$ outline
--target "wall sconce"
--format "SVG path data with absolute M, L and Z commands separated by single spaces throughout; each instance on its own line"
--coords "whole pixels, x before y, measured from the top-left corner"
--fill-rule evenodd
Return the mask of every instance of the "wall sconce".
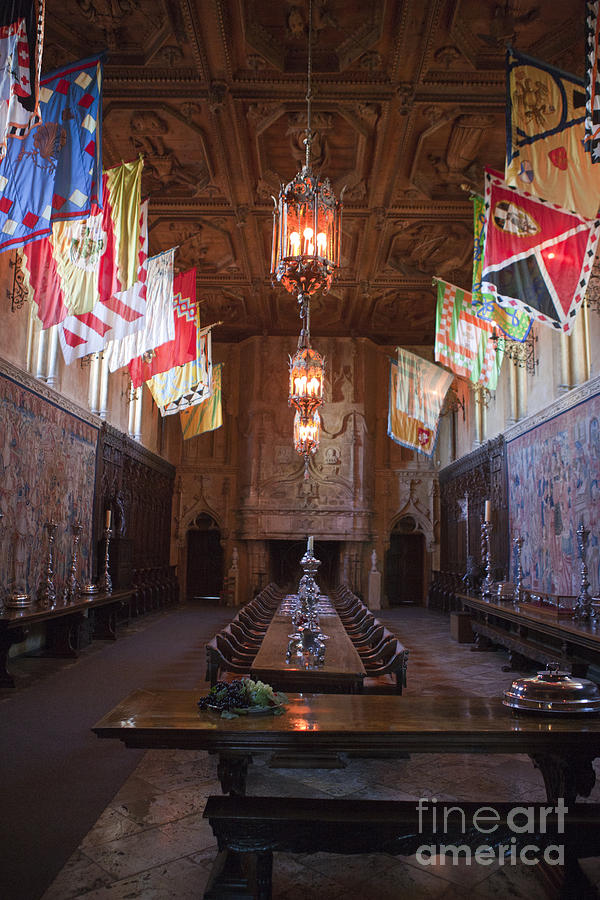
M 535 347 L 539 338 L 531 331 L 528 337 L 522 342 L 512 340 L 498 334 L 494 327 L 490 338 L 496 349 L 503 349 L 504 353 L 513 363 L 517 368 L 525 368 L 529 374 L 535 375 L 539 362 L 536 356 Z

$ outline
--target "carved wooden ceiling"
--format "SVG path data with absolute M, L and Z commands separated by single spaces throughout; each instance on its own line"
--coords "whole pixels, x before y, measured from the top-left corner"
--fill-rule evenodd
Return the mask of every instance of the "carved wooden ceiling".
M 313 337 L 359 335 L 387 344 L 431 345 L 434 337 L 435 301 L 431 275 L 440 275 L 468 289 L 472 248 L 472 208 L 464 184 L 481 191 L 484 164 L 504 168 L 504 52 L 507 41 L 528 53 L 583 77 L 583 4 L 552 0 L 313 0 L 313 167 L 329 177 L 338 195 L 345 184 L 341 271 L 329 295 L 314 298 L 311 316 Z M 302 167 L 306 88 L 308 0 L 47 0 L 44 71 L 107 48 L 104 89 L 103 145 L 105 166 L 144 153 L 143 193 L 150 196 L 150 249 L 154 253 L 178 243 L 177 268 L 197 267 L 203 324 L 223 320 L 213 339 L 238 341 L 252 334 L 297 334 L 300 327 L 295 300 L 280 287 L 272 287 L 269 274 L 273 194 Z

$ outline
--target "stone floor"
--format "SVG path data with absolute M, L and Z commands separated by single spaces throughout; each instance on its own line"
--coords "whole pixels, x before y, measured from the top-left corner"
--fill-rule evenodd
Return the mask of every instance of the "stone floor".
M 43 900 L 70 900 L 77 897 L 151 900 L 201 898 L 216 850 L 212 832 L 201 816 L 207 796 L 220 791 L 214 758 L 200 752 L 159 750 L 147 752 L 132 776 L 127 780 L 45 894 Z M 393 800 L 437 797 L 438 801 L 470 800 L 507 801 L 543 801 L 545 797 L 540 775 L 526 756 L 416 755 L 404 760 L 349 760 L 344 770 L 270 769 L 267 758 L 257 758 L 248 775 L 248 794 L 285 796 L 350 797 Z M 559 897 L 556 883 L 538 866 L 493 862 L 492 866 L 441 864 L 438 857 L 431 866 L 421 865 L 415 857 L 403 858 L 383 854 L 347 856 L 325 854 L 307 855 L 275 854 L 273 895 L 276 900 L 361 898 L 365 900 L 440 898 L 459 900 L 468 891 L 471 900 L 516 897 L 531 900 Z M 380 616 L 410 650 L 407 694 L 498 696 L 516 674 L 501 671 L 507 660 L 504 652 L 472 653 L 472 645 L 457 643 L 450 638 L 448 616 L 411 606 L 400 610 L 385 610 Z M 590 878 L 600 885 L 600 858 L 583 862 Z M 600 777 L 590 800 L 600 801 Z M 177 688 L 176 680 L 162 687 Z

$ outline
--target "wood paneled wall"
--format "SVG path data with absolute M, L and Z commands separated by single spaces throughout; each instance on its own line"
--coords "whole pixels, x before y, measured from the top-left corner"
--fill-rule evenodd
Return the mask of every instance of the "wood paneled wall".
M 95 523 L 97 540 L 102 539 L 105 511 L 111 508 L 114 546 L 121 542 L 129 542 L 132 568 L 137 569 L 169 566 L 169 556 L 172 502 L 175 476 L 175 468 L 167 462 L 105 422 L 100 431 L 96 488 Z
M 505 439 L 501 434 L 444 469 L 439 474 L 442 525 L 440 563 L 441 570 L 462 573 L 466 571 L 467 551 L 481 564 L 481 522 L 483 518 L 485 500 L 491 500 L 493 509 L 492 554 L 493 574 L 496 579 L 508 579 L 510 570 L 510 551 L 508 527 L 508 502 Z

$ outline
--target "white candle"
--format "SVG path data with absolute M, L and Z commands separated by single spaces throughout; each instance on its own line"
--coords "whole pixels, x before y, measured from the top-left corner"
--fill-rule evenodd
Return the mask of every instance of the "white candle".
M 313 551 L 313 536 L 309 536 L 308 541 L 308 551 L 312 553 Z
M 105 512 L 105 526 L 108 530 L 111 526 L 111 511 L 112 510 L 108 509 Z
M 487 523 L 492 521 L 492 504 L 490 500 L 485 500 L 485 512 L 484 519 Z

